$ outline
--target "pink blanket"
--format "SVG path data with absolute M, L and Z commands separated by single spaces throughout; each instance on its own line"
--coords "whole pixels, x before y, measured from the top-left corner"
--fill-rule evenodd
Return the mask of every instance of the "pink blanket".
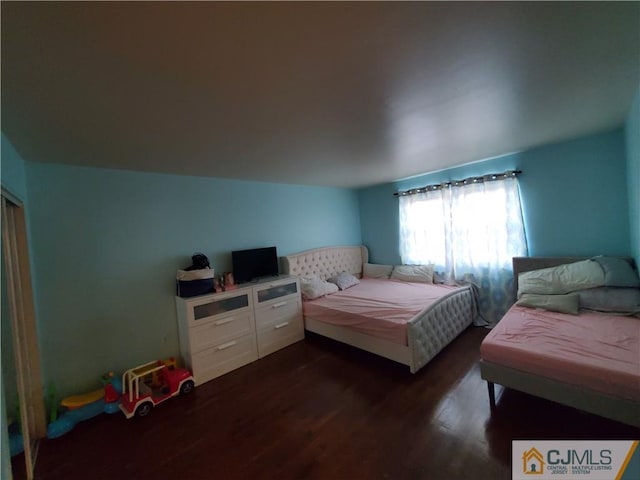
M 481 346 L 481 355 L 484 360 L 548 378 L 633 400 L 640 400 L 640 318 L 610 315 L 581 311 L 578 316 L 516 306 L 513 306 L 498 324 L 486 337 Z
M 408 345 L 406 325 L 409 321 L 441 299 L 455 292 L 460 287 L 454 287 L 421 283 L 413 283 L 390 280 L 364 278 L 358 285 L 325 297 L 304 302 L 303 309 L 305 317 L 331 324 L 346 327 L 355 331 L 403 345 Z

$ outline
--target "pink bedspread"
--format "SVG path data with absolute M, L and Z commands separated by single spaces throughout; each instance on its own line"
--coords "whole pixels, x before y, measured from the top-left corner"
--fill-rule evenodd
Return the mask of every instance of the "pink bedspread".
M 481 357 L 486 361 L 556 380 L 625 398 L 640 400 L 640 319 L 633 317 L 617 316 L 581 311 L 578 316 L 522 307 L 513 306 L 487 336 L 481 345 Z
M 331 295 L 303 303 L 303 310 L 305 317 L 330 324 L 347 327 L 355 331 L 403 345 L 408 345 L 406 325 L 409 321 L 444 297 L 448 296 L 461 288 L 432 284 L 403 282 L 392 280 L 365 278 L 357 285 Z

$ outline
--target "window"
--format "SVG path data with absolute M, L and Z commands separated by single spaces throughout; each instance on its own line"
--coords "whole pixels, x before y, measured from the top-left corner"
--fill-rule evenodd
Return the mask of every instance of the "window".
M 440 190 L 428 192 L 422 195 L 418 194 L 400 198 L 400 239 L 401 257 L 404 264 L 428 264 L 432 263 L 443 268 L 445 264 L 445 213 L 443 192 Z
M 467 274 L 473 274 L 477 283 L 481 284 L 481 312 L 483 306 L 493 308 L 495 302 L 503 304 L 497 310 L 504 312 L 513 295 L 510 290 L 512 273 L 511 268 L 512 257 L 527 255 L 527 249 L 517 179 L 514 171 L 499 175 L 494 175 L 410 191 L 400 195 L 400 254 L 404 264 L 434 264 L 436 269 L 444 272 L 447 283 L 451 283 Z

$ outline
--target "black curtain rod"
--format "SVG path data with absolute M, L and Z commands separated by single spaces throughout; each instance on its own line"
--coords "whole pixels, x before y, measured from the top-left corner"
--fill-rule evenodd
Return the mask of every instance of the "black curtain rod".
M 404 191 L 400 191 L 393 194 L 395 196 L 405 196 L 420 193 L 425 193 L 428 191 L 441 190 L 439 189 L 463 186 L 475 183 L 479 183 L 507 179 L 505 178 L 515 177 L 523 172 L 520 170 L 510 170 L 502 173 L 489 174 L 477 177 L 471 177 L 461 180 L 454 180 L 412 189 Z

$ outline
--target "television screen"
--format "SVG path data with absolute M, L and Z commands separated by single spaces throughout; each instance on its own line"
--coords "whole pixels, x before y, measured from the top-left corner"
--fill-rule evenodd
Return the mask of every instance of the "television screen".
M 233 273 L 236 283 L 243 283 L 255 280 L 261 277 L 274 276 L 279 274 L 278 260 L 276 247 L 270 247 L 237 251 L 232 251 L 232 259 Z

